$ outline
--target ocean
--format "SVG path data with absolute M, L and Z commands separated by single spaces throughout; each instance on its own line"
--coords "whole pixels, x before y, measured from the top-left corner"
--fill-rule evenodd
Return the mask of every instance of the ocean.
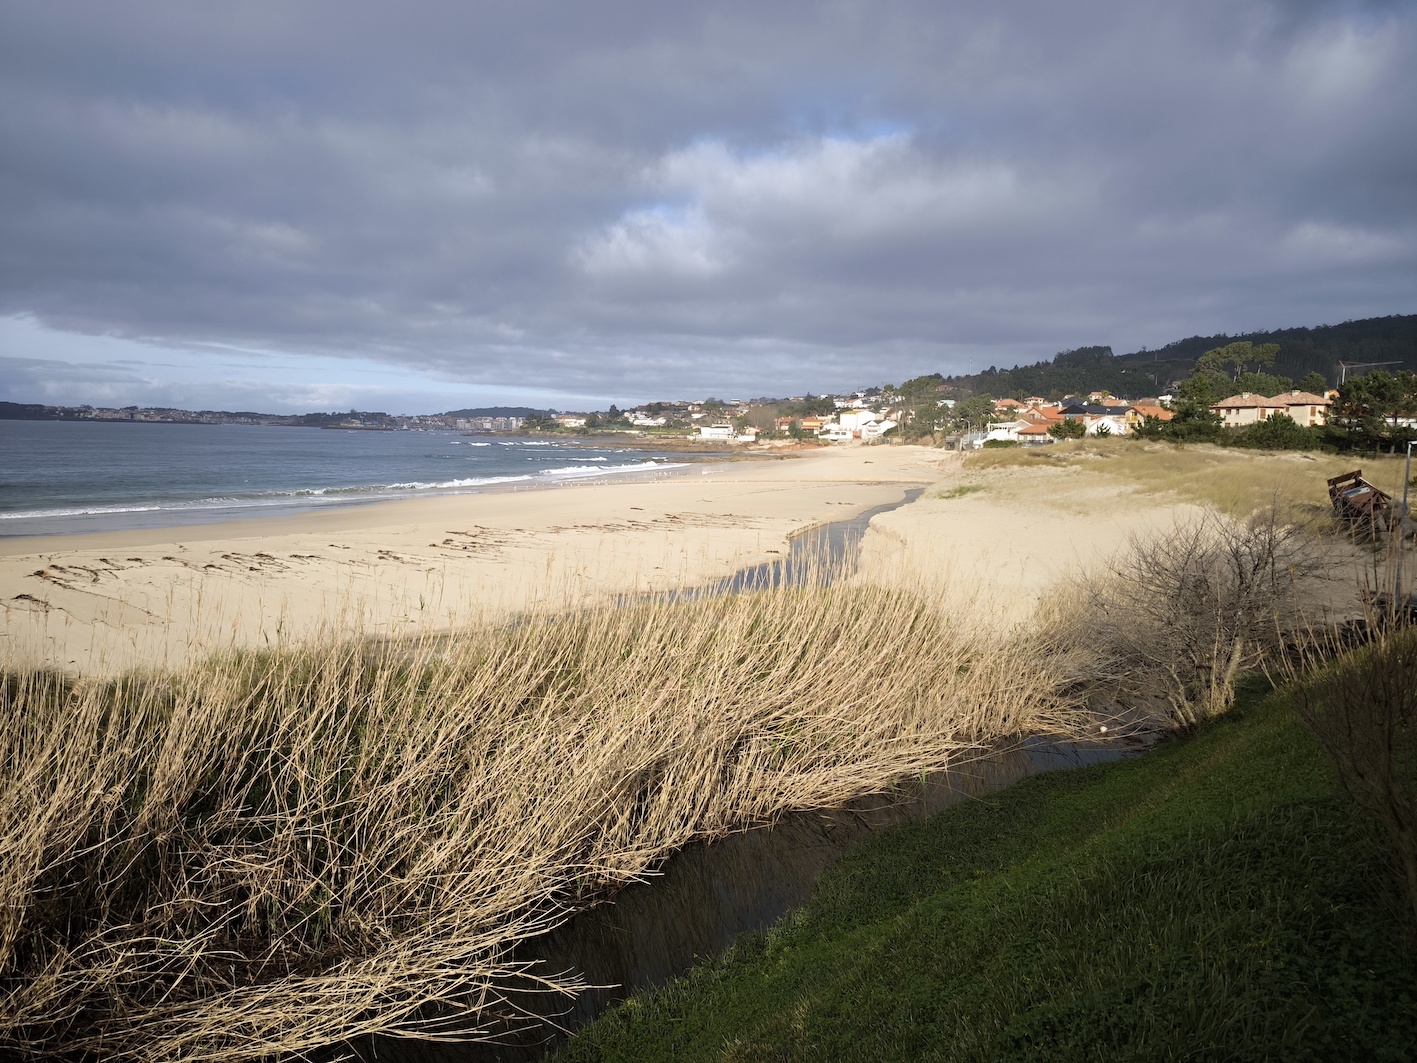
M 554 440 L 460 435 L 454 432 L 358 431 L 266 426 L 0 420 L 0 538 L 198 524 L 441 493 L 471 492 L 501 485 L 549 485 L 612 475 L 641 474 L 683 466 L 683 454 Z

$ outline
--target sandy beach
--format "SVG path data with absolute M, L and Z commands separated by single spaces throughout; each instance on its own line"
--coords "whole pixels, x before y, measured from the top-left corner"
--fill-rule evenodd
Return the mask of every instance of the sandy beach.
M 258 646 L 335 627 L 387 634 L 507 613 L 536 604 L 569 605 L 632 592 L 699 584 L 782 555 L 794 532 L 902 499 L 905 489 L 939 480 L 942 454 L 921 448 L 812 450 L 781 459 L 696 465 L 650 478 L 422 498 L 225 524 L 0 541 L 0 599 L 4 605 L 3 644 L 8 658 L 87 672 L 176 664 L 188 654 L 229 645 Z
M 0 541 L 0 600 L 4 604 L 3 653 L 13 663 L 37 663 L 86 673 L 178 664 L 189 655 L 229 646 L 261 646 L 336 629 L 395 634 L 500 616 L 538 605 L 562 608 L 624 594 L 698 585 L 782 556 L 795 532 L 900 501 L 911 486 L 927 489 L 918 501 L 875 517 L 862 548 L 862 578 L 940 586 L 952 582 L 972 593 L 980 613 L 1005 622 L 1024 618 L 1047 587 L 1069 570 L 1093 565 L 1120 547 L 1132 532 L 1169 523 L 1189 507 L 1117 497 L 1079 498 L 1057 474 L 1021 473 L 961 495 L 961 457 L 918 446 L 812 449 L 779 459 L 701 465 L 650 478 L 425 498 L 225 524 Z

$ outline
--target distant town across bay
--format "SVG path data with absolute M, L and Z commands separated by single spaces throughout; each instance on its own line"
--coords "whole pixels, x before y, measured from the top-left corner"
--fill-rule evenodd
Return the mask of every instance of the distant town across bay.
M 497 407 L 459 410 L 427 415 L 402 415 L 351 410 L 343 413 L 276 414 L 245 411 L 194 411 L 176 408 L 132 406 L 121 408 L 32 404 L 0 402 L 0 420 L 93 421 L 221 425 L 226 424 L 263 425 L 342 429 L 386 430 L 413 429 L 481 431 L 514 431 L 528 421 L 553 417 L 555 411 L 521 407 Z

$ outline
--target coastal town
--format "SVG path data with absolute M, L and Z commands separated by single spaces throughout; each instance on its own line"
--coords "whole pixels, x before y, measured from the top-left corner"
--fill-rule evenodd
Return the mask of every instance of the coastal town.
M 551 411 L 465 411 L 426 415 L 399 415 L 376 412 L 288 415 L 139 407 L 115 408 L 1 404 L 0 418 L 182 424 L 235 424 L 310 427 L 351 430 L 407 430 L 503 433 L 526 431 L 668 436 L 677 435 L 715 443 L 752 443 L 764 440 L 814 440 L 826 443 L 873 443 L 905 425 L 916 429 L 911 436 L 932 435 L 955 450 L 1003 442 L 1027 446 L 1051 444 L 1060 438 L 1129 435 L 1150 418 L 1162 423 L 1172 419 L 1174 395 L 1134 399 L 1122 399 L 1103 391 L 1051 400 L 1043 397 L 960 399 L 941 395 L 922 398 L 893 390 L 871 388 L 843 397 L 798 396 L 782 400 L 686 401 L 656 402 L 621 411 L 612 406 L 608 413 L 558 413 Z M 1304 427 L 1323 426 L 1336 391 L 1319 394 L 1293 389 L 1272 397 L 1244 391 L 1210 404 L 1225 428 L 1242 428 L 1284 413 Z
M 1409 408 L 1417 404 L 1417 379 L 1407 370 L 1386 371 L 1403 360 L 1349 361 L 1337 355 L 1392 323 L 1383 319 L 1348 325 L 1350 343 L 1317 357 L 1310 332 L 1292 336 L 1294 353 L 1281 356 L 1282 344 L 1217 337 L 1179 341 L 1160 351 L 1115 356 L 1110 347 L 1078 348 L 1028 366 L 948 377 L 937 372 L 845 392 L 744 399 L 668 399 L 595 410 L 560 410 L 513 405 L 412 414 L 365 411 L 290 413 L 237 412 L 137 406 L 115 407 L 0 403 L 0 419 L 300 427 L 350 431 L 406 431 L 617 439 L 627 445 L 744 445 L 920 443 L 956 450 L 1003 446 L 1047 446 L 1065 439 L 1136 436 L 1177 441 L 1207 441 L 1273 449 L 1303 449 L 1321 445 L 1389 447 L 1410 424 Z M 1401 345 L 1373 351 L 1396 354 L 1407 348 Z M 1399 326 L 1411 333 L 1411 323 L 1401 318 Z

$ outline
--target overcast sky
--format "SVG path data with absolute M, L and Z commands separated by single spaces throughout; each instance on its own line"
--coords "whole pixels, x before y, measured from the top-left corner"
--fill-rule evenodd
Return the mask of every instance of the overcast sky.
M 282 410 L 351 408 L 414 412 L 507 402 L 581 409 L 655 398 L 803 393 L 1033 361 L 1082 344 L 1110 344 L 1120 353 L 1184 337 L 1417 311 L 1417 2 L 1079 0 L 763 3 L 291 0 L 233 3 L 0 0 L 0 399 Z

